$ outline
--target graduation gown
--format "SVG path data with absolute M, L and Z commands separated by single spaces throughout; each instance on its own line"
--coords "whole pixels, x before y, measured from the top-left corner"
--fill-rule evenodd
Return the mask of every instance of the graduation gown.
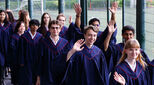
M 119 60 L 121 58 L 124 46 L 124 43 L 119 43 L 115 45 L 111 44 L 109 46 L 106 52 L 105 53 L 105 54 L 109 68 L 109 72 L 111 72 L 117 64 L 117 63 Z M 140 51 L 143 57 L 144 61 L 148 64 L 150 63 L 150 61 L 146 53 L 141 49 L 140 50 Z
M 65 73 L 67 65 L 66 62 L 66 57 L 68 52 L 70 48 L 68 41 L 63 38 L 59 37 L 59 40 L 55 46 L 54 44 L 50 38 L 49 36 L 47 37 L 42 41 L 41 40 L 43 48 L 41 52 L 42 52 L 41 55 L 42 57 L 41 62 L 40 66 L 41 64 L 41 73 L 40 71 L 41 77 L 41 85 L 60 85 Z
M 38 28 L 37 32 L 41 33 L 44 37 L 46 36 L 48 31 L 45 26 L 42 26 Z M 49 35 L 50 35 L 50 34 L 49 33 Z
M 0 62 L 1 60 L 1 65 L 3 66 L 5 65 L 3 64 L 8 65 L 7 63 L 8 57 L 7 59 L 8 54 L 7 56 L 8 52 L 8 47 L 10 36 L 11 36 L 13 32 L 12 25 L 9 23 L 6 24 L 5 22 L 3 26 L 0 24 L 0 28 L 2 37 L 3 37 L 2 41 L 0 41 L 1 42 L 3 46 L 1 47 L 4 47 L 0 49 L 3 49 L 2 53 L 0 54 L 1 56 L 0 60 L 1 58 Z
M 117 65 L 115 69 L 112 73 L 110 77 L 110 85 L 121 85 L 119 83 L 114 80 L 114 76 L 113 75 L 115 71 L 119 74 L 120 74 L 125 78 L 126 84 L 127 85 L 151 85 L 150 80 L 149 73 L 147 69 L 144 70 L 142 66 L 141 66 L 139 62 L 136 62 L 136 66 L 135 71 L 132 71 L 132 70 L 128 64 L 128 63 L 124 61 L 122 62 L 118 65 Z
M 152 60 L 148 67 L 150 72 L 151 84 L 154 84 L 154 60 Z
M 11 36 L 11 38 L 9 44 L 8 55 L 9 53 L 8 57 L 9 57 L 8 61 L 10 65 L 11 71 L 11 81 L 13 84 L 17 84 L 18 80 L 18 75 L 19 67 L 18 58 L 19 48 L 18 50 L 19 46 L 19 36 L 20 38 L 19 34 L 15 33 Z
M 19 41 L 19 64 L 23 66 L 20 66 L 19 73 L 19 85 L 32 85 L 32 83 L 35 83 L 36 77 L 37 76 L 39 75 L 39 61 L 40 57 L 39 59 L 40 49 L 40 42 L 42 39 L 43 38 L 41 34 L 37 32 L 33 40 L 31 37 L 31 36 L 27 30 L 20 38 Z
M 4 55 L 5 55 L 4 42 L 4 33 L 3 29 L 0 28 L 0 67 L 4 66 L 5 59 Z
M 65 84 L 68 85 L 108 85 L 108 71 L 105 57 L 101 50 L 97 47 L 93 45 L 92 48 L 89 49 L 86 45 L 84 45 L 84 49 L 80 52 L 76 52 L 71 58 L 68 62 L 69 62 L 67 71 L 66 71 L 67 73 L 65 75 L 64 79 L 63 79 Z

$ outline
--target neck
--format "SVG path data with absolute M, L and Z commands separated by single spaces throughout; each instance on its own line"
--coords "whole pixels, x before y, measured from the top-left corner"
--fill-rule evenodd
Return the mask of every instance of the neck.
M 88 48 L 90 49 L 93 45 L 88 45 L 90 44 L 85 43 Z
M 0 24 L 3 24 L 5 22 L 1 21 L 0 20 Z
M 20 36 L 24 33 L 22 32 L 17 32 L 19 35 Z
M 33 35 L 37 32 L 36 31 L 31 30 L 32 35 Z
M 57 40 L 58 42 L 59 36 L 52 36 L 51 34 L 51 38 L 56 42 Z
M 132 59 L 126 58 L 128 62 L 132 65 L 135 65 L 136 61 L 136 59 Z

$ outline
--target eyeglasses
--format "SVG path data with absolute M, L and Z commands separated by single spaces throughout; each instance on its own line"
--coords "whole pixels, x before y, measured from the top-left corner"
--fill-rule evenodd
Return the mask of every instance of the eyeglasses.
M 51 29 L 59 29 L 59 27 L 51 27 Z
M 95 26 L 99 27 L 101 25 L 97 24 L 93 24 L 93 26 Z

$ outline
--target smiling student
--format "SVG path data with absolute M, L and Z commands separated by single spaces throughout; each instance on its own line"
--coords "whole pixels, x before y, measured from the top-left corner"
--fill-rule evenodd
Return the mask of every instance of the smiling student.
M 39 33 L 38 34 L 37 30 L 39 26 L 39 21 L 35 19 L 32 19 L 29 24 L 30 29 L 28 30 L 20 37 L 19 42 L 19 66 L 20 64 L 19 73 L 19 85 L 31 85 L 36 83 L 37 76 L 39 75 L 38 64 L 39 64 L 39 55 L 40 51 L 39 48 L 41 39 L 42 41 L 43 36 Z
M 150 80 L 150 76 L 146 66 L 147 66 L 146 62 L 143 59 L 143 57 L 140 51 L 140 46 L 139 42 L 135 39 L 130 39 L 126 41 L 123 51 L 122 56 L 119 61 L 117 67 L 116 65 L 115 69 L 111 75 L 110 80 L 110 85 L 120 85 L 118 84 L 125 85 L 151 85 Z
M 93 26 L 89 25 L 91 26 L 87 26 L 84 30 L 84 34 L 85 42 L 82 39 L 77 41 L 74 45 L 72 49 L 68 52 L 67 57 L 67 62 L 69 62 L 67 70 L 67 73 L 65 75 L 64 80 L 65 78 L 64 83 L 67 85 L 108 85 L 108 71 L 105 57 L 102 51 L 98 47 L 94 45 L 94 41 L 95 42 L 97 38 L 97 34 L 99 30 Z

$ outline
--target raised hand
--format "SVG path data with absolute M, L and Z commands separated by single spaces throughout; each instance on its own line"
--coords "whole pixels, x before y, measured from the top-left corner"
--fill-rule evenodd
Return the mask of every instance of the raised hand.
M 117 10 L 118 6 L 118 3 L 117 2 L 113 2 L 112 5 L 113 6 L 109 9 L 112 14 L 115 14 Z
M 74 3 L 74 9 L 76 13 L 77 16 L 81 16 L 82 8 L 81 10 L 80 4 L 76 3 L 75 5 Z
M 119 83 L 122 85 L 126 85 L 124 84 L 126 83 L 124 78 L 120 73 L 119 75 L 116 71 L 114 74 L 114 79 Z
M 115 32 L 116 28 L 114 28 L 114 25 L 115 21 L 114 20 L 110 20 L 108 25 L 108 29 L 109 33 L 111 33 Z
M 83 50 L 84 47 L 82 47 L 84 43 L 85 43 L 83 39 L 78 40 L 75 44 L 74 44 L 72 49 L 75 51 L 79 51 Z

